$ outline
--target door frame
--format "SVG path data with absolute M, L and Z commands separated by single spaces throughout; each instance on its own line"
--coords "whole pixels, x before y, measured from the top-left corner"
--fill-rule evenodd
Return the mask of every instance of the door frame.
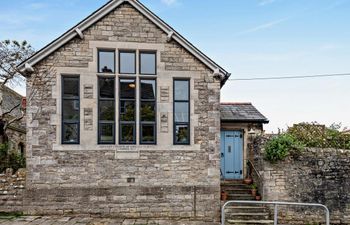
M 222 164 L 221 155 L 221 134 L 222 132 L 231 131 L 236 132 L 238 131 L 242 133 L 242 170 L 243 170 L 242 174 L 242 178 L 243 180 L 246 176 L 246 160 L 247 156 L 246 137 L 246 131 L 244 128 L 240 129 L 236 128 L 223 128 L 223 126 L 220 130 L 220 179 L 223 180 L 232 180 L 232 179 L 225 179 L 223 173 L 225 172 L 221 171 L 221 162 Z

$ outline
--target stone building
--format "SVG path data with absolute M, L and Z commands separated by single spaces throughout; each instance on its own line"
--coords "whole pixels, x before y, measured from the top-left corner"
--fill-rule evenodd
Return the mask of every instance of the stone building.
M 26 212 L 34 214 L 65 214 L 70 213 L 108 215 L 131 218 L 161 218 L 195 220 L 212 222 L 219 221 L 220 214 L 220 89 L 231 75 L 200 51 L 137 0 L 112 0 L 74 27 L 45 47 L 18 67 L 28 73 L 27 86 L 28 96 L 35 91 L 34 96 L 27 103 L 27 173 L 25 200 Z M 45 85 L 38 84 L 30 74 L 35 71 L 43 74 Z M 54 73 L 47 73 L 48 68 L 54 68 Z
M 20 120 L 10 124 L 7 128 L 6 133 L 4 131 L 4 123 L 0 121 L 0 133 L 1 137 L 7 140 L 9 144 L 9 151 L 13 151 L 23 155 L 25 154 L 26 130 L 25 122 L 25 118 L 20 119 Z M 0 115 L 3 115 L 7 122 L 15 118 L 21 118 L 22 114 L 21 109 L 23 96 L 6 86 L 0 85 L 0 98 L 2 102 L 0 106 Z

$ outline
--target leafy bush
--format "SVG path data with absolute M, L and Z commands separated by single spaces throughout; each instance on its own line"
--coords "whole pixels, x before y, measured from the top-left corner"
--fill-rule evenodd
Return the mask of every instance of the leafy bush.
M 288 128 L 286 132 L 277 136 L 266 143 L 265 148 L 265 158 L 271 162 L 274 162 L 285 159 L 289 155 L 294 156 L 298 156 L 304 147 L 321 148 L 329 148 L 346 149 L 350 149 L 350 134 L 345 134 L 340 131 L 341 124 L 334 124 L 329 127 L 314 122 L 312 123 L 301 123 Z
M 2 172 L 6 170 L 7 168 L 11 168 L 15 171 L 16 171 L 21 168 L 25 168 L 26 163 L 25 162 L 25 158 L 21 155 L 15 152 L 9 152 L 8 144 L 7 143 L 5 144 L 0 144 L 0 172 Z
M 288 155 L 296 156 L 299 155 L 303 148 L 304 147 L 302 143 L 297 140 L 293 135 L 286 133 L 275 137 L 266 143 L 265 150 L 265 158 L 269 161 L 273 163 L 277 162 L 277 161 L 285 159 Z
M 327 148 L 350 149 L 350 135 L 340 132 L 341 124 L 334 124 L 329 127 L 323 126 L 325 125 L 320 125 L 314 122 L 315 123 L 303 123 L 297 124 L 292 127 L 288 128 L 287 133 L 292 135 L 299 141 L 303 143 L 306 147 Z

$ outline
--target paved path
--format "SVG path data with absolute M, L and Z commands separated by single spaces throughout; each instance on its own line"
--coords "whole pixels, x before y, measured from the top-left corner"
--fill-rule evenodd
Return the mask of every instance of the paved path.
M 0 225 L 219 225 L 214 223 L 197 222 L 191 221 L 178 221 L 158 220 L 136 219 L 116 219 L 102 218 L 80 217 L 53 217 L 55 216 L 49 217 L 45 216 L 41 217 L 33 216 L 27 216 L 25 217 L 21 217 L 16 219 L 8 220 L 4 219 L 0 219 Z

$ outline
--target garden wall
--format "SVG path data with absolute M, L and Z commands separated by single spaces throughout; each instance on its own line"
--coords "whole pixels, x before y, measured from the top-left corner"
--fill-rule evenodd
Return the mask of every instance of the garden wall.
M 12 169 L 7 169 L 5 173 L 0 174 L 0 212 L 22 212 L 23 210 L 23 196 L 25 189 L 25 181 L 26 173 L 25 169 L 19 169 L 14 175 Z
M 320 203 L 325 205 L 329 208 L 331 215 L 331 224 L 350 224 L 350 150 L 328 149 L 306 148 L 299 157 L 295 158 L 290 157 L 283 161 L 273 164 L 263 160 L 263 149 L 260 151 L 261 144 L 254 144 L 255 158 L 254 160 L 262 174 L 264 181 L 264 200 L 301 202 L 312 203 Z M 324 214 L 322 210 L 317 211 L 303 208 L 289 208 L 284 210 L 279 216 L 281 221 L 290 224 L 313 224 L 325 221 L 323 216 Z M 259 143 L 267 141 L 263 139 Z

